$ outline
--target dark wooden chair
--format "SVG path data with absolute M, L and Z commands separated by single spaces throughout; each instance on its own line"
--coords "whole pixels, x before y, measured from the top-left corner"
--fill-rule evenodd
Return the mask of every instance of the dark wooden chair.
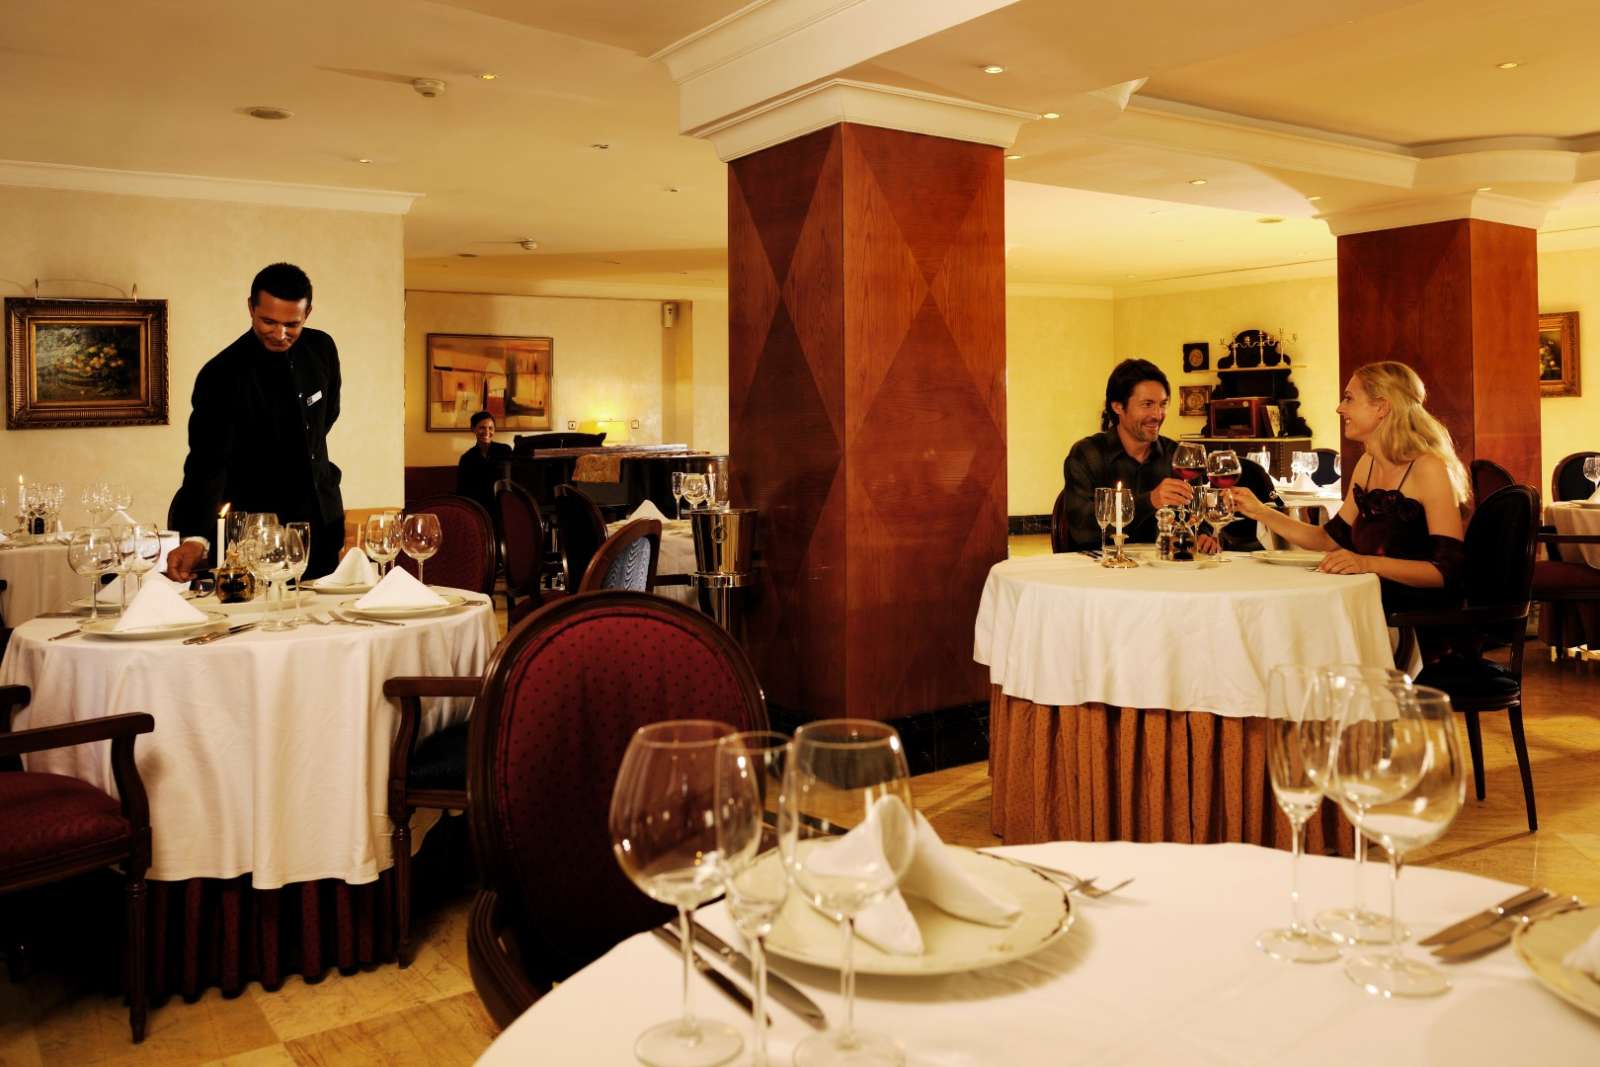
M 1593 493 L 1595 486 L 1583 475 L 1583 465 L 1586 458 L 1600 454 L 1594 451 L 1580 451 L 1564 457 L 1556 463 L 1552 470 L 1551 499 L 1557 502 L 1588 498 Z
M 3 660 L 4 654 L 9 642 L 12 630 L 6 624 L 3 611 L 0 611 L 0 660 Z M 0 593 L 4 593 L 8 587 L 5 579 L 0 579 Z
M 1506 469 L 1493 461 L 1485 459 L 1475 459 L 1470 465 L 1470 482 L 1473 501 L 1483 501 L 1500 489 L 1516 483 L 1514 479 Z
M 1071 551 L 1068 517 L 1066 507 L 1066 492 L 1064 487 L 1058 494 L 1052 507 L 1050 532 L 1052 553 L 1063 553 Z
M 427 561 L 425 571 L 429 584 L 467 589 L 493 597 L 496 568 L 496 537 L 492 518 L 480 503 L 451 493 L 423 499 L 407 506 L 405 514 L 430 513 L 438 517 L 442 534 L 442 544 L 437 554 Z M 402 552 L 395 561 L 414 576 L 417 572 L 416 562 Z
M 496 1023 L 506 1026 L 551 987 L 628 937 L 663 922 L 672 910 L 648 898 L 623 874 L 612 854 L 608 824 L 610 800 L 623 754 L 634 731 L 651 722 L 688 718 L 715 719 L 740 730 L 765 729 L 768 715 L 757 679 L 741 647 L 710 619 L 669 599 L 637 592 L 607 591 L 581 594 L 550 604 L 515 627 L 495 652 L 471 722 L 469 802 L 473 847 L 484 886 L 471 907 L 467 937 L 469 967 L 477 992 Z
M 1551 659 L 1558 662 L 1564 655 L 1569 644 L 1591 644 L 1600 638 L 1600 573 L 1574 551 L 1563 552 L 1562 547 L 1600 543 L 1600 537 L 1581 534 L 1560 535 L 1553 527 L 1542 527 L 1539 540 L 1545 547 L 1546 558 L 1535 563 L 1533 597 L 1541 606 L 1540 633 L 1549 646 Z M 1551 486 L 1552 500 L 1558 502 L 1588 498 L 1594 487 L 1582 473 L 1583 460 L 1598 453 L 1587 451 L 1570 454 L 1559 461 L 1552 470 Z
M 649 592 L 654 590 L 661 535 L 661 523 L 653 519 L 639 519 L 626 524 L 606 539 L 596 551 L 584 573 L 577 590 L 581 593 L 607 589 L 620 589 Z
M 607 536 L 604 517 L 595 502 L 581 489 L 566 483 L 555 490 L 557 541 L 562 563 L 563 586 L 569 593 L 576 590 L 591 560 Z
M 519 601 L 530 602 L 535 609 L 542 602 L 541 581 L 545 558 L 546 530 L 541 512 L 532 495 L 517 482 L 502 479 L 494 486 L 495 498 L 500 517 L 499 531 L 500 535 L 499 554 L 505 577 L 508 618 L 517 610 Z
M 1313 482 L 1320 486 L 1333 484 L 1340 481 L 1341 476 L 1337 468 L 1339 457 L 1338 450 L 1324 447 L 1313 449 L 1318 459 L 1318 466 L 1311 476 Z
M 30 702 L 31 692 L 24 686 L 0 687 L 0 758 L 9 759 L 28 753 L 109 740 L 111 767 L 120 801 L 83 781 L 63 775 L 19 770 L 0 772 L 0 896 L 119 864 L 125 880 L 125 940 L 122 971 L 129 1008 L 133 1043 L 144 1040 L 147 1021 L 146 873 L 150 864 L 152 843 L 147 796 L 134 759 L 135 737 L 155 729 L 151 714 L 129 713 L 13 732 L 9 728 L 12 713 Z
M 1479 713 L 1506 710 L 1523 786 L 1529 830 L 1537 830 L 1536 805 L 1522 717 L 1522 680 L 1526 623 L 1530 605 L 1539 515 L 1538 493 L 1528 486 L 1510 485 L 1481 501 L 1470 519 L 1465 535 L 1464 606 L 1451 610 L 1398 612 L 1390 615 L 1389 624 L 1402 630 L 1402 646 L 1395 661 L 1408 660 L 1417 629 L 1435 630 L 1451 649 L 1443 658 L 1422 668 L 1416 683 L 1437 688 L 1448 694 L 1455 710 L 1465 715 L 1477 799 L 1486 796 Z M 1504 666 L 1470 650 L 1504 645 L 1509 648 L 1509 663 Z

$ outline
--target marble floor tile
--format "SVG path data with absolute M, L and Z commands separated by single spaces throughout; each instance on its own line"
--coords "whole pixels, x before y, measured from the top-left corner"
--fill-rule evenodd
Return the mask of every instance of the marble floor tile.
M 425 1064 L 429 1067 L 470 1067 L 494 1038 L 496 1030 L 475 994 L 470 992 L 313 1034 L 285 1043 L 294 1063 L 302 1067 L 379 1067 Z
M 297 1067 L 295 1060 L 284 1044 L 275 1044 L 208 1062 L 200 1067 Z
M 132 1044 L 127 1009 L 120 997 L 74 988 L 49 975 L 38 975 L 26 983 L 33 1014 L 33 1026 L 41 1061 L 47 1067 L 136 1067 L 189 1067 L 275 1043 L 277 1039 L 258 1005 L 247 995 L 228 1000 L 213 988 L 192 1005 L 174 997 L 158 1007 L 151 1007 L 145 1040 L 139 1045 Z
M 411 965 L 403 969 L 389 963 L 348 976 L 333 971 L 319 983 L 309 984 L 299 977 L 289 978 L 279 990 L 269 993 L 253 983 L 248 993 L 267 1020 L 274 1036 L 271 1040 L 287 1042 L 321 1031 L 336 1029 L 412 1007 L 471 992 L 473 987 L 467 973 L 451 964 L 434 944 L 420 944 Z

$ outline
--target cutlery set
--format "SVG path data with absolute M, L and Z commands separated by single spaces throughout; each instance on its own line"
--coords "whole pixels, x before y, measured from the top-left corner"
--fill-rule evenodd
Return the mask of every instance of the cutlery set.
M 1524 928 L 1539 920 L 1581 907 L 1583 903 L 1576 897 L 1555 895 L 1543 888 L 1533 888 L 1517 894 L 1421 940 L 1419 944 L 1432 947 L 1433 955 L 1444 963 L 1462 962 L 1478 957 L 1506 945 L 1518 929 Z
M 769 967 L 767 974 L 767 992 L 769 997 L 788 1008 L 814 1029 L 825 1030 L 828 1023 L 822 1010 L 802 991 Z M 747 980 L 753 980 L 753 969 L 749 957 L 697 922 L 694 927 L 694 938 Z M 753 1010 L 753 999 L 744 988 L 708 963 L 698 951 L 692 951 L 692 964 L 697 972 L 747 1013 Z M 653 929 L 652 933 L 675 954 L 681 951 L 681 935 L 675 923 L 671 922 Z M 765 1022 L 771 1025 L 770 1015 Z
M 255 628 L 258 623 L 246 623 L 219 630 L 212 631 L 184 639 L 183 644 L 188 645 L 199 645 L 208 644 Z

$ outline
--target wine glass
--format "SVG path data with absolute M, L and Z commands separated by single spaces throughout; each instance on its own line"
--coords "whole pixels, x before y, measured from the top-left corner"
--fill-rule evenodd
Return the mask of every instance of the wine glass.
M 1410 712 L 1397 721 L 1386 774 L 1392 776 L 1403 770 L 1415 784 L 1398 798 L 1367 807 L 1360 830 L 1386 850 L 1390 861 L 1390 926 L 1395 933 L 1385 951 L 1362 952 L 1346 960 L 1346 975 L 1369 992 L 1383 997 L 1435 995 L 1447 991 L 1450 983 L 1441 970 L 1401 952 L 1396 902 L 1397 885 L 1405 855 L 1442 837 L 1464 802 L 1465 780 L 1461 747 L 1451 704 L 1445 692 L 1426 687 L 1414 687 L 1401 698 Z
M 98 594 L 101 577 L 115 566 L 120 556 L 110 530 L 104 527 L 84 527 L 75 530 L 68 544 L 68 563 L 75 573 L 90 580 L 90 622 L 98 622 Z
M 1302 919 L 1299 886 L 1299 871 L 1305 824 L 1321 805 L 1323 792 L 1309 773 L 1302 729 L 1308 719 L 1314 721 L 1326 717 L 1325 680 L 1318 668 L 1295 665 L 1274 666 L 1269 676 L 1268 699 L 1268 745 L 1267 758 L 1274 797 L 1291 824 L 1292 838 L 1290 921 L 1288 927 L 1264 931 L 1257 939 L 1256 946 L 1273 958 L 1294 962 L 1327 962 L 1339 957 L 1339 943 L 1306 927 Z
M 1269 450 L 1262 450 L 1246 454 L 1248 458 L 1257 464 L 1271 477 L 1271 454 Z
M 715 897 L 722 889 L 722 868 L 715 821 L 715 793 L 718 741 L 734 732 L 726 723 L 698 720 L 658 722 L 636 730 L 623 757 L 611 799 L 609 828 L 617 863 L 639 889 L 654 899 L 678 907 L 683 957 L 683 1017 L 651 1027 L 639 1036 L 634 1049 L 637 1059 L 653 1067 L 701 1067 L 728 1062 L 744 1047 L 737 1029 L 722 1023 L 696 1019 L 692 1010 L 690 978 L 693 947 L 692 908 Z
M 739 733 L 719 741 L 715 787 L 717 844 L 728 911 L 748 943 L 755 989 L 752 1012 L 755 1039 L 750 1067 L 767 1067 L 766 965 L 765 942 L 789 892 L 788 876 L 777 848 L 777 821 L 783 778 L 794 748 L 786 735 L 769 731 Z
M 299 541 L 299 537 L 285 527 L 275 526 L 258 526 L 242 545 L 242 552 L 252 573 L 267 586 L 265 619 L 260 628 L 264 631 L 283 631 L 293 629 L 293 624 L 279 618 L 273 606 L 272 588 L 274 584 L 288 577 L 291 572 L 291 545 Z
M 670 475 L 671 483 L 671 490 L 675 504 L 675 518 L 681 519 L 685 472 L 678 470 L 673 470 Z
M 309 557 L 311 549 L 311 532 L 310 523 L 306 521 L 297 521 L 286 524 L 285 529 L 294 536 L 288 546 L 289 575 L 294 581 L 294 613 L 289 625 L 297 627 L 305 623 L 306 618 L 301 596 L 301 580 L 309 564 Z M 287 594 L 287 584 L 284 591 Z
M 1291 470 L 1297 482 L 1300 475 L 1304 475 L 1308 478 L 1319 468 L 1316 453 L 1308 451 L 1296 451 L 1292 453 Z
M 399 524 L 397 512 L 381 512 L 369 516 L 364 528 L 365 533 L 363 543 L 366 553 L 378 566 L 380 575 L 386 573 L 386 565 L 392 562 L 400 550 Z
M 1198 513 L 1211 531 L 1211 537 L 1218 542 L 1217 554 L 1220 554 L 1220 531 L 1233 521 L 1232 498 L 1228 491 L 1208 486 L 1200 489 L 1197 493 Z
M 1171 466 L 1173 475 L 1187 483 L 1197 482 L 1205 471 L 1207 463 L 1207 455 L 1204 446 L 1196 442 L 1189 441 L 1179 443 L 1174 452 Z
M 1583 462 L 1582 471 L 1585 477 L 1595 485 L 1595 492 L 1600 493 L 1600 455 L 1586 457 Z
M 160 557 L 161 545 L 159 528 L 151 524 L 137 523 L 132 526 L 121 528 L 127 532 L 119 541 L 125 552 L 123 565 L 124 569 L 134 580 L 135 593 L 142 587 L 142 577 L 154 569 Z
M 784 781 L 779 817 L 780 849 L 794 888 L 816 908 L 840 922 L 842 933 L 841 990 L 846 1009 L 841 1027 L 808 1038 L 795 1047 L 794 1067 L 848 1063 L 852 1065 L 902 1064 L 905 1056 L 897 1040 L 855 1028 L 853 947 L 856 915 L 891 894 L 913 859 L 915 832 L 907 765 L 898 733 L 885 723 L 866 720 L 838 719 L 811 722 L 797 729 Z
M 1206 470 L 1209 484 L 1219 489 L 1230 489 L 1237 484 L 1242 472 L 1242 466 L 1236 451 L 1229 449 L 1221 449 L 1208 454 L 1206 462 Z
M 400 534 L 401 546 L 406 555 L 417 562 L 419 582 L 425 584 L 424 573 L 424 562 L 437 553 L 442 545 L 442 533 L 437 515 L 425 512 L 417 512 L 404 517 Z
M 1105 556 L 1107 552 L 1107 530 L 1114 516 L 1114 500 L 1112 495 L 1115 491 L 1113 487 L 1096 487 L 1094 491 L 1095 518 L 1101 530 L 1101 557 Z
M 684 497 L 692 510 L 697 510 L 703 507 L 708 495 L 708 483 L 706 474 L 694 472 L 686 472 L 683 482 Z

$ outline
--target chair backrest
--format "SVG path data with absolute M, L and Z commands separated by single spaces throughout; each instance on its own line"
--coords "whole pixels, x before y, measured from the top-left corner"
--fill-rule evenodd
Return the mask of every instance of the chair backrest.
M 555 600 L 512 629 L 492 658 L 470 724 L 468 791 L 474 853 L 486 887 L 496 893 L 506 925 L 519 941 L 517 956 L 552 981 L 566 977 L 626 938 L 665 920 L 672 910 L 647 898 L 621 871 L 613 855 L 608 825 L 609 803 L 622 758 L 633 732 L 649 723 L 684 718 L 713 719 L 743 730 L 766 729 L 767 711 L 753 670 L 739 645 L 708 617 L 666 598 L 637 592 L 603 591 Z
M 1050 530 L 1052 553 L 1062 553 L 1071 551 L 1069 524 L 1066 508 L 1066 492 L 1064 487 L 1057 495 L 1052 509 Z
M 481 504 L 468 498 L 449 494 L 427 498 L 408 505 L 405 514 L 431 513 L 438 517 L 443 541 L 436 555 L 426 561 L 425 574 L 429 584 L 466 589 L 493 596 L 496 559 L 495 531 L 491 517 Z M 398 564 L 414 575 L 418 572 L 414 560 L 402 553 L 395 559 Z
M 1525 605 L 1530 601 L 1540 509 L 1537 491 L 1527 486 L 1513 484 L 1498 490 L 1479 503 L 1468 524 L 1465 535 L 1465 598 L 1468 606 L 1476 607 Z
M 495 499 L 500 518 L 500 558 L 505 570 L 507 586 L 513 596 L 530 596 L 537 589 L 544 551 L 544 523 L 537 504 L 530 493 L 517 482 L 501 479 L 494 486 Z
M 1586 458 L 1600 454 L 1593 451 L 1584 451 L 1571 454 L 1558 461 L 1552 472 L 1551 494 L 1553 502 L 1587 498 L 1593 493 L 1595 486 L 1583 475 L 1583 465 Z
M 1470 473 L 1471 489 L 1474 501 L 1483 501 L 1499 489 L 1515 484 L 1515 480 L 1505 468 L 1491 460 L 1483 459 L 1474 459 L 1470 465 Z
M 627 523 L 604 541 L 595 553 L 584 573 L 577 592 L 589 592 L 601 589 L 622 589 L 646 592 L 653 591 L 658 562 L 661 531 L 660 521 L 652 519 L 639 519 Z
M 513 439 L 513 454 L 526 456 L 540 449 L 559 449 L 585 447 L 600 447 L 603 443 L 607 433 L 554 432 L 538 434 L 516 435 Z
M 604 519 L 598 507 L 590 497 L 576 486 L 565 484 L 556 488 L 554 498 L 558 545 L 562 558 L 567 590 L 571 591 L 576 589 L 594 555 L 607 536 Z
M 1311 476 L 1313 482 L 1319 486 L 1332 484 L 1339 481 L 1341 477 L 1335 466 L 1340 453 L 1335 449 L 1323 447 L 1313 450 L 1318 459 L 1318 466 Z

